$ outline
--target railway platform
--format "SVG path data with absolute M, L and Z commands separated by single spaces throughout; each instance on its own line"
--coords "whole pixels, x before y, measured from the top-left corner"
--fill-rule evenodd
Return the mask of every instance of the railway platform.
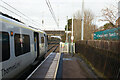
M 48 53 L 47 52 L 47 56 L 43 62 L 41 62 L 41 63 L 26 79 L 26 80 L 41 79 L 67 79 L 65 78 L 69 79 L 70 77 L 70 79 L 81 78 L 79 79 L 84 78 L 97 78 L 97 76 L 95 74 L 82 59 L 83 58 L 78 57 L 78 55 L 74 53 L 74 57 L 73 55 L 69 53 L 61 52 L 58 50 L 56 52 L 56 49 L 60 49 L 58 47 L 58 45 L 53 45 L 53 47 L 50 47 L 50 49 Z
M 49 78 L 53 79 L 56 78 L 58 67 L 59 66 L 59 62 L 61 54 L 60 53 L 56 53 L 52 52 L 53 53 L 50 53 L 42 63 L 26 78 L 26 80 L 35 79 L 40 79 Z
M 62 70 L 62 78 L 64 79 L 68 78 L 66 79 L 77 79 L 75 78 L 81 79 L 86 78 L 86 79 L 90 78 L 93 79 L 91 78 L 96 79 L 97 79 L 97 78 L 96 74 L 92 71 L 84 61 L 84 60 L 81 59 L 83 58 L 78 57 L 78 55 L 71 56 L 71 54 L 65 53 L 64 52 L 63 57 L 62 61 L 63 59 L 62 63 L 63 61 L 62 65 L 63 69 Z
M 26 80 L 37 79 L 70 79 L 81 78 L 79 79 L 84 78 L 92 78 L 96 79 L 95 78 L 97 79 L 97 77 L 93 72 L 91 69 L 90 70 L 87 64 L 85 64 L 85 62 L 83 60 L 77 57 L 75 56 L 77 55 L 71 56 L 70 54 L 66 53 L 57 53 L 51 52 L 53 53 L 50 53 L 46 59 L 30 74 L 27 78 Z

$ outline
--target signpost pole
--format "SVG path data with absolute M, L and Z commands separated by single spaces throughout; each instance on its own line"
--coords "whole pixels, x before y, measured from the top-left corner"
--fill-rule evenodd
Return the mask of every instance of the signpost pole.
M 67 18 L 67 30 L 66 41 L 68 44 L 68 15 Z
M 73 57 L 73 42 L 74 38 L 73 33 L 73 16 L 72 18 L 72 31 L 71 42 L 72 40 L 71 47 L 71 53 Z
M 84 34 L 84 0 L 82 2 L 82 23 L 81 36 L 81 40 L 83 40 Z

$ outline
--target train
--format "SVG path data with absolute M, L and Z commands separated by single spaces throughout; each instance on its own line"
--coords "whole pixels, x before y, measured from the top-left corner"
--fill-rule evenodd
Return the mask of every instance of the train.
M 8 78 L 14 78 L 19 75 L 19 74 L 25 70 L 30 66 L 34 64 L 40 60 L 41 60 L 42 56 L 43 58 L 47 52 L 48 44 L 47 40 L 48 38 L 47 34 L 43 31 L 27 25 L 21 21 L 8 15 L 1 12 L 0 13 L 0 50 L 0 77 L 1 79 Z

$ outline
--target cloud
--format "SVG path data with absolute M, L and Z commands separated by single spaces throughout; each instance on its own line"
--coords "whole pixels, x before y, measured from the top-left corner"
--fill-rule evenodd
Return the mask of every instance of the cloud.
M 51 13 L 50 13 L 46 3 L 45 0 L 3 0 L 15 8 L 31 18 L 32 19 L 37 20 L 35 21 L 40 22 L 40 27 L 41 25 L 42 27 L 41 21 L 44 19 L 45 24 L 44 24 L 44 28 L 42 29 L 46 28 L 44 29 L 52 29 L 57 28 L 53 18 L 52 19 Z M 66 24 L 66 17 L 69 16 L 67 17 L 71 18 L 75 12 L 79 10 L 81 11 L 82 1 L 83 0 L 48 0 L 50 1 L 55 14 L 58 20 L 59 17 L 59 21 L 60 29 L 64 29 L 64 27 Z M 98 0 L 100 1 L 96 0 L 84 0 L 85 2 L 85 8 L 87 9 L 91 9 L 92 11 L 95 15 L 95 16 L 99 16 L 100 14 L 101 9 L 105 7 L 105 5 L 109 4 L 114 3 L 113 0 Z

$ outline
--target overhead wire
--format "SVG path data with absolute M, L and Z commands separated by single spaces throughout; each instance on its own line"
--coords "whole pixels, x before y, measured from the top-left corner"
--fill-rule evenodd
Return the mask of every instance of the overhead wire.
M 58 26 L 58 22 L 56 18 L 53 10 L 51 4 L 49 0 L 45 0 L 50 12 L 57 26 Z
M 54 13 L 53 9 L 52 8 L 51 4 L 49 0 L 46 0 L 46 3 L 53 18 L 57 26 L 59 25 Z M 25 17 L 29 19 L 34 22 L 38 23 L 39 25 L 39 23 L 33 20 L 29 17 L 24 14 L 18 10 L 7 3 L 5 1 L 1 0 L 1 1 L 13 9 L 21 14 Z M 9 11 L 15 14 L 16 15 L 21 17 L 21 16 L 17 14 L 3 6 L 0 5 L 0 6 Z M 35 25 L 36 25 L 36 24 L 35 23 Z
M 15 8 L 11 6 L 12 6 L 5 2 L 5 1 L 1 0 L 2 2 L 13 9 L 23 15 L 24 17 L 29 18 L 25 20 L 27 20 L 30 19 L 32 21 L 35 22 L 35 23 L 32 24 L 36 25 L 37 27 L 38 25 L 36 25 L 35 23 L 40 24 L 41 24 L 33 20 L 29 17 L 24 14 Z M 13 13 L 14 14 L 20 17 L 21 17 L 21 16 L 16 13 L 1 5 L 0 5 L 1 7 Z M 41 30 L 40 28 L 39 30 Z M 23 17 L 22 17 L 23 18 Z M 24 18 L 25 19 L 25 18 Z
M 0 6 L 1 7 L 11 12 L 12 13 L 13 13 L 18 16 L 21 16 L 12 11 L 1 5 Z

